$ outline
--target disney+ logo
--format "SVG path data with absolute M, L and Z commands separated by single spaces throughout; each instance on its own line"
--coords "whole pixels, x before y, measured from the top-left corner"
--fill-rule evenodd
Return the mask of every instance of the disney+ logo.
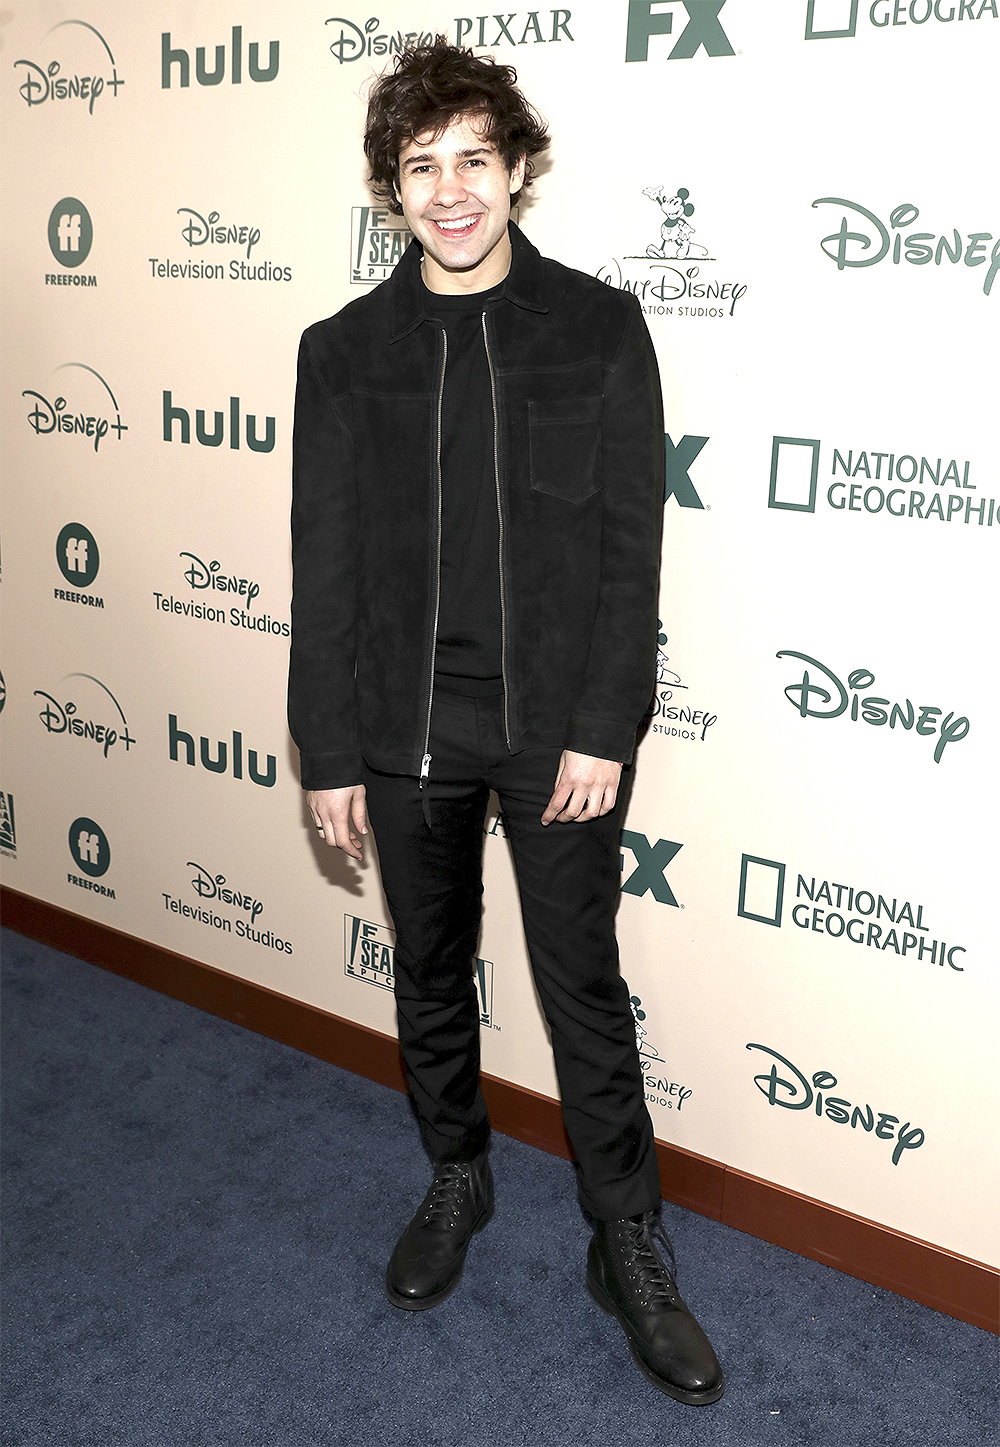
M 19 88 L 19 93 L 30 109 L 52 101 L 77 100 L 86 102 L 88 114 L 93 114 L 95 104 L 107 87 L 115 97 L 124 81 L 118 77 L 114 57 L 106 40 L 93 26 L 84 21 L 72 19 L 59 22 L 50 30 L 49 35 L 66 27 L 79 27 L 97 39 L 110 63 L 111 73 L 107 78 L 96 70 L 87 74 L 63 74 L 61 63 L 54 59 L 46 65 L 40 65 L 30 60 L 20 59 L 14 62 L 14 68 L 24 67 L 24 78 Z M 80 37 L 86 44 L 93 45 L 84 37 Z

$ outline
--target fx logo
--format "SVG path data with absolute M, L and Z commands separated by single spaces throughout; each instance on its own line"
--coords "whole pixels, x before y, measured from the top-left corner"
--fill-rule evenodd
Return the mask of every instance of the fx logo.
M 704 510 L 704 506 L 688 474 L 688 469 L 708 441 L 708 437 L 684 436 L 675 447 L 669 434 L 665 434 L 665 483 L 664 504 L 673 495 L 679 506 Z
M 665 869 L 682 847 L 679 843 L 661 839 L 652 847 L 645 835 L 629 830 L 622 830 L 621 839 L 623 848 L 632 852 L 637 866 L 622 884 L 622 891 L 640 897 L 649 891 L 658 902 L 678 907 L 678 903 L 664 874 Z M 624 874 L 625 864 L 624 853 L 621 857 L 621 869 Z
M 64 267 L 75 268 L 81 265 L 89 255 L 93 238 L 93 229 L 90 215 L 83 203 L 71 196 L 60 201 L 53 209 L 48 222 L 48 240 L 53 256 Z
M 690 59 L 703 47 L 709 57 L 731 56 L 735 53 L 718 17 L 727 0 L 679 0 L 688 19 L 666 59 L 671 60 Z M 674 11 L 654 10 L 654 6 L 677 4 L 677 0 L 629 0 L 625 61 L 630 62 L 644 62 L 648 60 L 648 45 L 651 35 L 672 35 Z
M 66 581 L 77 587 L 87 587 L 94 581 L 99 569 L 99 548 L 93 535 L 83 524 L 71 523 L 61 529 L 56 542 L 56 556 L 59 567 Z
M 89 877 L 96 878 L 105 874 L 111 862 L 111 854 L 109 842 L 101 827 L 92 820 L 86 817 L 76 818 L 70 827 L 68 839 L 70 851 L 78 868 Z

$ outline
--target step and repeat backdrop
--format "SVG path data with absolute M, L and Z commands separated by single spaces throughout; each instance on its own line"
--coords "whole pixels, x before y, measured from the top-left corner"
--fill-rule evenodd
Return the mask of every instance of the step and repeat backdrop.
M 298 334 L 390 275 L 408 235 L 368 194 L 359 139 L 368 84 L 406 43 L 439 32 L 511 64 L 551 127 L 554 145 L 519 222 L 542 251 L 640 298 L 663 372 L 667 471 L 658 682 L 622 840 L 621 948 L 656 1133 L 663 1139 L 980 1260 L 996 1261 L 996 614 L 1000 502 L 996 330 L 1000 296 L 1000 200 L 995 159 L 995 91 L 1000 35 L 996 0 L 571 0 L 564 7 L 477 15 L 448 0 L 159 3 L 16 3 L 0 33 L 0 98 L 6 139 L 3 592 L 0 854 L 11 887 L 384 1032 L 393 1032 L 393 936 L 372 851 L 360 869 L 317 844 L 304 809 L 283 710 L 289 624 L 289 449 Z M 556 1079 L 525 956 L 503 819 L 492 812 L 484 841 L 486 900 L 478 972 L 486 1071 L 554 1096 Z

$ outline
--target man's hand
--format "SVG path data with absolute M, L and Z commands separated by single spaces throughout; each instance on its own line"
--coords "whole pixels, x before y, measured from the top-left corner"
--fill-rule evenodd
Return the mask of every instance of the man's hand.
M 555 821 L 559 822 L 586 821 L 602 816 L 614 808 L 622 765 L 618 762 L 565 750 L 561 757 L 553 794 L 541 818 L 543 826 Z
M 362 860 L 362 837 L 368 833 L 365 803 L 365 787 L 361 784 L 342 788 L 306 792 L 306 801 L 316 828 L 328 845 L 337 847 L 356 860 Z

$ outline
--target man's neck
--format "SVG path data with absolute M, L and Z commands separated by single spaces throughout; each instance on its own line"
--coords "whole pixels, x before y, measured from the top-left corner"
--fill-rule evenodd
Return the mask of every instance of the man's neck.
M 502 282 L 509 273 L 512 259 L 512 251 L 509 234 L 505 232 L 490 253 L 474 267 L 466 271 L 451 271 L 441 266 L 425 252 L 421 264 L 421 273 L 425 285 L 431 292 L 449 295 L 470 295 L 491 290 Z

